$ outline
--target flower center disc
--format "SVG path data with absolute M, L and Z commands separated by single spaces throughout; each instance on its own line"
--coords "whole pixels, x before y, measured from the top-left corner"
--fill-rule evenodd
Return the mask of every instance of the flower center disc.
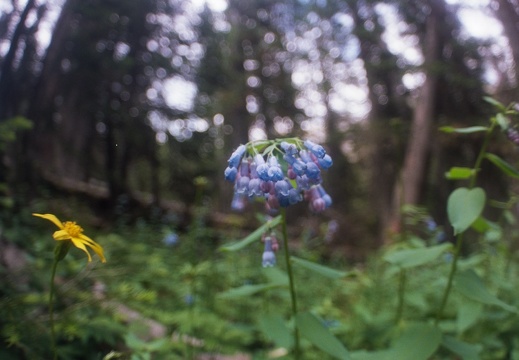
M 78 225 L 74 222 L 72 222 L 68 221 L 64 223 L 64 230 L 72 237 L 79 237 L 79 236 L 83 231 L 83 229 Z

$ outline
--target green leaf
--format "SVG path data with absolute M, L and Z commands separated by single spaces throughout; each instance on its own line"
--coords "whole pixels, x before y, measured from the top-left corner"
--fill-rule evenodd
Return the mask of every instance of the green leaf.
M 349 353 L 343 345 L 322 323 L 316 316 L 309 312 L 297 314 L 296 319 L 296 325 L 299 330 L 300 334 L 321 350 L 339 359 L 348 360 L 350 359 Z
M 483 132 L 488 130 L 488 127 L 480 126 L 475 126 L 463 128 L 456 128 L 449 126 L 445 126 L 440 128 L 441 131 L 448 133 L 460 133 L 465 134 L 479 132 Z
M 273 144 L 269 146 L 264 149 L 262 155 L 264 156 L 269 154 L 275 150 L 276 148 L 276 144 Z
M 479 354 L 482 350 L 482 346 L 478 344 L 470 344 L 456 339 L 450 336 L 444 336 L 442 342 L 442 346 L 443 346 L 453 352 L 459 356 L 464 360 L 480 360 Z
M 139 350 L 144 349 L 146 344 L 143 340 L 139 339 L 134 333 L 130 332 L 125 336 L 125 342 L 128 347 L 132 349 Z
M 475 220 L 471 226 L 473 229 L 480 233 L 483 233 L 487 231 L 496 224 L 489 221 L 482 216 L 480 216 Z
M 261 269 L 262 272 L 268 280 L 268 283 L 288 286 L 289 282 L 289 280 L 288 275 L 277 267 L 266 267 Z
M 505 310 L 512 312 L 517 313 L 517 308 L 507 304 L 499 299 L 494 295 L 490 293 L 478 275 L 471 269 L 461 272 L 456 275 L 454 285 L 456 290 L 468 298 L 481 303 L 489 305 L 495 305 L 500 307 Z
M 502 103 L 491 97 L 486 96 L 482 98 L 484 99 L 484 100 L 494 106 L 501 111 L 506 111 L 506 107 Z
M 276 344 L 276 346 L 288 349 L 292 348 L 293 344 L 293 336 L 291 332 L 286 325 L 283 319 L 280 315 L 271 314 L 267 314 L 261 316 L 259 320 L 259 328 L 268 339 Z
M 514 178 L 519 178 L 519 171 L 498 156 L 493 154 L 488 153 L 484 156 L 495 165 L 507 175 Z
M 427 324 L 414 324 L 405 329 L 401 335 L 393 343 L 389 349 L 370 352 L 364 351 L 356 351 L 351 353 L 352 360 L 425 360 L 429 359 L 439 346 L 441 342 L 441 331 L 435 326 Z
M 250 296 L 256 293 L 277 288 L 285 287 L 285 284 L 273 283 L 268 284 L 246 285 L 228 290 L 218 294 L 218 298 L 230 299 Z
M 474 169 L 470 168 L 462 167 L 452 167 L 446 174 L 445 172 L 445 177 L 450 180 L 468 179 L 472 177 L 475 173 Z
M 504 131 L 508 128 L 509 124 L 509 122 L 505 116 L 501 113 L 498 113 L 495 118 L 502 131 Z
M 458 312 L 456 320 L 456 326 L 458 333 L 462 333 L 476 323 L 482 313 L 483 309 L 483 304 L 479 302 L 473 301 L 466 299 L 463 303 L 463 305 L 458 308 Z
M 360 351 L 350 352 L 351 358 L 353 360 L 394 360 L 392 352 L 390 350 L 368 351 L 362 350 L 358 350 Z
M 401 250 L 389 253 L 384 256 L 384 260 L 394 265 L 398 266 L 402 268 L 410 268 L 426 264 L 431 262 L 435 260 L 443 253 L 448 249 L 452 247 L 452 245 L 448 243 L 438 245 L 427 248 L 409 249 Z
M 257 293 L 273 289 L 280 288 L 288 287 L 289 282 L 287 274 L 275 267 L 269 268 L 262 268 L 262 272 L 266 277 L 268 279 L 268 283 L 250 285 L 252 284 L 243 285 L 243 286 L 227 290 L 218 294 L 218 298 L 229 299 L 238 298 L 250 296 Z
M 262 235 L 270 229 L 276 227 L 281 221 L 281 215 L 279 215 L 264 224 L 258 228 L 253 232 L 245 238 L 243 240 L 222 246 L 219 250 L 222 251 L 236 251 L 241 249 L 260 239 Z
M 454 229 L 454 234 L 456 235 L 463 232 L 469 228 L 480 215 L 484 207 L 486 198 L 485 191 L 481 188 L 475 188 L 471 189 L 465 188 L 458 188 L 452 192 L 448 199 L 447 210 L 449 220 Z
M 356 351 L 351 353 L 351 358 L 355 360 L 427 360 L 437 349 L 441 342 L 441 331 L 435 326 L 427 324 L 416 324 L 407 328 L 400 337 L 395 340 L 390 349 L 372 352 L 362 351 Z
M 256 141 L 252 143 L 249 143 L 249 146 L 255 151 L 251 151 L 255 153 L 260 152 L 272 142 L 268 140 L 263 140 L 261 141 Z
M 504 210 L 503 212 L 503 216 L 506 221 L 508 225 L 512 225 L 516 224 L 517 221 L 515 215 L 511 212 L 513 211 L 508 210 Z
M 485 239 L 490 242 L 499 241 L 503 235 L 501 226 L 497 223 L 484 218 L 481 216 L 470 226 L 475 230 L 484 235 Z
M 146 346 L 146 350 L 150 352 L 153 352 L 158 351 L 164 348 L 169 344 L 169 343 L 168 339 L 164 338 L 160 339 L 158 339 L 147 343 Z
M 436 351 L 440 344 L 442 335 L 440 329 L 435 326 L 427 324 L 415 324 L 406 329 L 398 339 L 396 339 L 391 348 L 393 359 L 404 360 L 427 360 Z
M 348 274 L 347 272 L 336 270 L 316 263 L 306 260 L 292 256 L 290 258 L 294 264 L 311 271 L 317 274 L 333 279 L 338 279 L 347 276 Z

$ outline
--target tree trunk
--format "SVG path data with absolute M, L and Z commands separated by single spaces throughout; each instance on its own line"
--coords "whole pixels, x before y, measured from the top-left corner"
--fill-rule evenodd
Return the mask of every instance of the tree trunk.
M 516 64 L 516 74 L 517 72 L 517 65 L 519 62 L 519 39 L 518 34 L 519 28 L 519 15 L 517 12 L 517 8 L 519 5 L 516 0 L 497 0 L 498 6 L 496 13 L 502 24 L 505 33 L 508 39 L 510 47 L 511 48 L 514 61 Z
M 518 95 L 519 89 L 519 38 L 518 34 L 519 28 L 519 15 L 516 9 L 519 5 L 517 0 L 497 0 L 498 7 L 495 13 L 499 19 L 503 27 L 505 35 L 507 36 L 514 63 L 515 73 L 515 83 L 510 84 L 510 81 L 504 80 L 499 88 L 498 88 L 496 96 L 502 102 L 506 104 L 516 100 Z M 504 78 L 506 78 L 506 74 L 503 74 Z
M 395 203 L 400 205 L 398 209 L 395 209 L 395 215 L 400 212 L 400 206 L 404 204 L 416 204 L 420 202 L 420 196 L 424 177 L 426 160 L 429 152 L 429 146 L 431 135 L 432 125 L 434 121 L 435 111 L 435 97 L 438 80 L 438 76 L 435 70 L 435 65 L 439 59 L 440 38 L 439 29 L 439 25 L 441 21 L 441 10 L 438 1 L 431 1 L 431 13 L 426 22 L 425 47 L 424 51 L 425 59 L 424 64 L 426 79 L 420 91 L 420 93 L 414 113 L 410 132 L 409 141 L 405 157 L 403 171 L 402 170 L 401 199 L 396 199 Z M 396 190 L 395 194 L 401 193 Z
M 25 23 L 30 12 L 35 6 L 35 0 L 29 0 L 24 8 L 10 42 L 10 47 L 4 59 L 0 68 L 0 121 L 4 120 L 15 115 L 12 111 L 15 103 L 15 99 L 13 99 L 13 94 L 12 87 L 14 87 L 13 70 L 13 64 L 20 45 L 21 38 L 26 30 Z
M 66 39 L 70 31 L 70 24 L 73 17 L 72 9 L 76 0 L 67 0 L 64 4 L 53 31 L 50 44 L 42 61 L 42 70 L 38 78 L 29 99 L 30 103 L 27 116 L 34 123 L 33 130 L 24 138 L 24 146 L 19 163 L 26 164 L 25 169 L 19 169 L 18 182 L 28 181 L 34 184 L 37 178 L 44 169 L 57 173 L 56 167 L 59 159 L 63 160 L 63 156 L 57 157 L 55 153 L 61 147 L 61 142 L 56 140 L 56 135 L 54 131 L 53 115 L 56 110 L 55 99 L 64 80 L 60 68 L 64 52 Z
M 355 23 L 354 32 L 360 43 L 360 56 L 364 62 L 369 90 L 368 98 L 371 104 L 371 109 L 368 120 L 370 125 L 365 141 L 369 151 L 369 159 L 368 166 L 371 172 L 369 185 L 370 201 L 378 228 L 378 246 L 387 241 L 386 233 L 391 224 L 393 206 L 392 202 L 395 183 L 398 174 L 399 152 L 400 145 L 391 124 L 391 119 L 404 119 L 408 117 L 402 104 L 402 98 L 396 90 L 401 81 L 401 73 L 396 64 L 397 60 L 396 56 L 390 52 L 386 43 L 380 38 L 384 30 L 380 24 L 377 13 L 373 7 L 356 1 L 350 1 L 351 13 Z M 365 27 L 366 16 L 370 16 L 370 20 L 376 27 L 371 31 L 366 31 Z

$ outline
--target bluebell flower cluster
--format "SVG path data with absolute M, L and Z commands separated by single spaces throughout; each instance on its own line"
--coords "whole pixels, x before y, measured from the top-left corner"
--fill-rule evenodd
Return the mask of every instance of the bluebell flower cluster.
M 292 138 L 269 141 L 261 141 L 251 142 L 246 145 L 241 145 L 233 152 L 228 161 L 228 166 L 224 172 L 225 179 L 234 183 L 235 189 L 231 207 L 236 210 L 242 210 L 250 199 L 259 198 L 265 200 L 267 208 L 270 212 L 274 212 L 281 207 L 287 207 L 303 200 L 308 201 L 310 209 L 314 212 L 320 212 L 332 205 L 332 200 L 321 185 L 322 181 L 321 172 L 331 167 L 334 162 L 322 146 L 309 140 L 303 141 L 299 139 Z

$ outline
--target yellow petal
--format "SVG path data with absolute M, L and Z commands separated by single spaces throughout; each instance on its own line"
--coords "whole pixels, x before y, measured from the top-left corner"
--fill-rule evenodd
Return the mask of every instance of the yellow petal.
M 66 231 L 64 230 L 59 230 L 54 232 L 53 237 L 54 239 L 59 241 L 62 240 L 67 240 L 71 239 L 71 235 Z
M 51 214 L 41 214 L 33 213 L 32 216 L 43 218 L 48 220 L 55 224 L 58 228 L 63 229 L 63 227 L 64 227 L 62 223 L 55 215 Z
M 102 247 L 97 243 L 93 240 L 87 236 L 83 234 L 78 235 L 82 241 L 88 246 L 92 248 L 92 249 L 99 257 L 104 264 L 106 262 L 106 258 L 104 256 L 104 252 Z
M 92 246 L 92 244 L 99 246 L 96 242 L 86 235 L 82 233 L 77 237 L 82 241 L 82 242 L 89 246 Z
M 86 253 L 88 257 L 88 261 L 91 262 L 92 260 L 91 256 L 86 248 L 84 244 L 80 238 L 71 238 L 72 243 L 78 248 L 82 250 Z

